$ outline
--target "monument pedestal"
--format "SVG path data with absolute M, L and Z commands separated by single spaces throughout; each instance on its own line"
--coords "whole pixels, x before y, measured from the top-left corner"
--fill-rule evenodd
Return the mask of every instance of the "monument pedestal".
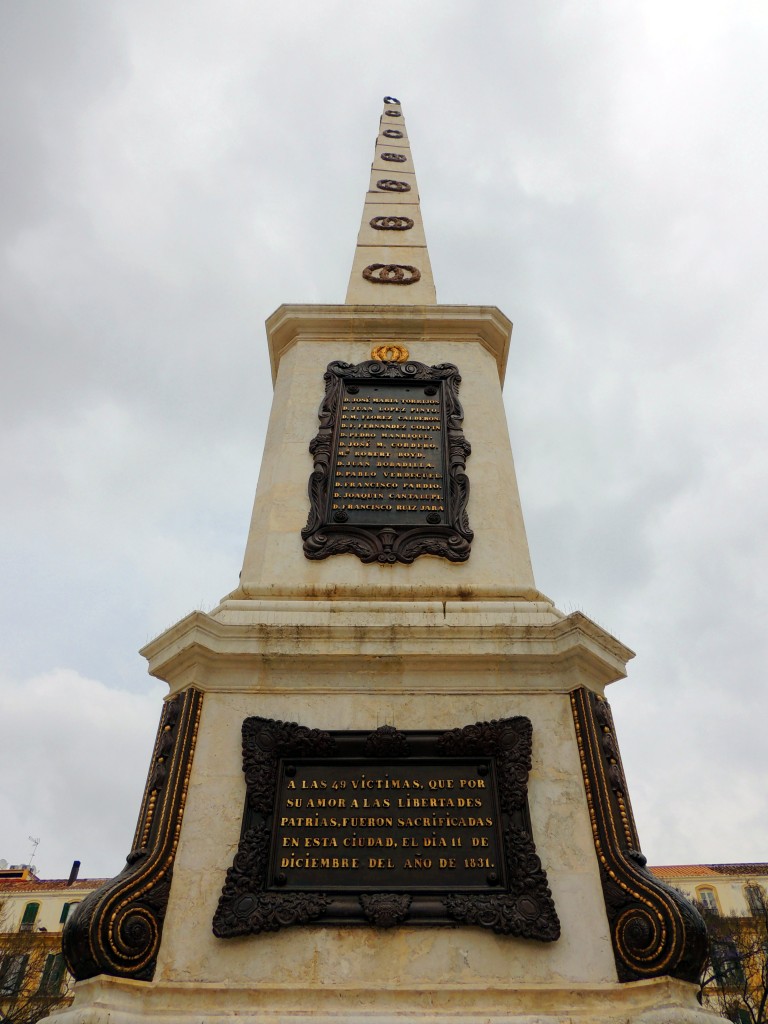
M 290 985 L 257 990 L 195 983 L 151 984 L 97 978 L 79 983 L 75 1007 L 55 1017 L 70 1024 L 134 1024 L 135 1020 L 169 1024 L 217 1024 L 234 1021 L 244 1024 L 293 1024 L 310 1020 L 315 1024 L 356 1024 L 362 1020 L 374 1024 L 457 1024 L 603 1024 L 714 1024 L 723 1019 L 698 1007 L 692 985 L 666 978 L 620 985 L 613 983 L 573 984 L 540 986 L 523 983 L 496 989 L 460 985 L 407 989 L 395 982 L 390 988 L 358 987 L 327 989 L 319 986 L 302 990 Z
M 74 1006 L 57 1015 L 60 1024 L 157 1024 L 422 1022 L 433 1024 L 704 1023 L 694 984 L 704 951 L 703 924 L 691 904 L 645 871 L 604 687 L 623 676 L 631 651 L 579 612 L 565 617 L 534 585 L 501 395 L 511 324 L 495 307 L 404 305 L 402 286 L 388 305 L 283 306 L 267 321 L 275 396 L 239 588 L 209 614 L 193 612 L 143 649 L 151 673 L 170 684 L 132 850 L 124 872 L 82 903 L 65 928 L 65 953 L 77 981 Z M 415 185 L 382 178 L 376 164 L 366 209 L 372 213 L 376 187 L 411 192 L 411 205 L 364 223 L 350 287 L 351 301 L 421 279 L 416 265 L 370 264 L 376 231 L 421 229 Z M 376 161 L 410 162 L 405 132 L 389 127 L 401 115 L 393 100 L 386 109 Z M 427 260 L 423 232 L 403 253 Z

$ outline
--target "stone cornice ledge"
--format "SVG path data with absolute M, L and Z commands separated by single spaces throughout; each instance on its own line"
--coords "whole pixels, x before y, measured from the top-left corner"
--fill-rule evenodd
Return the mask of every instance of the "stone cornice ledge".
M 292 620 L 223 622 L 201 611 L 193 612 L 145 646 L 140 652 L 148 661 L 148 672 L 177 688 L 194 683 L 206 689 L 217 689 L 216 670 L 223 669 L 221 688 L 245 685 L 259 663 L 273 659 L 341 664 L 353 658 L 359 668 L 373 659 L 420 666 L 425 670 L 447 665 L 474 673 L 490 667 L 521 670 L 532 676 L 550 673 L 556 666 L 561 675 L 557 690 L 583 685 L 601 692 L 607 684 L 626 676 L 626 663 L 635 653 L 579 612 L 547 622 L 514 622 L 511 613 L 504 622 L 499 614 L 457 617 L 405 622 L 355 622 L 353 616 L 334 624 L 327 616 L 297 616 Z M 353 665 L 342 665 L 347 687 L 355 689 Z M 434 679 L 424 678 L 424 687 L 434 689 Z
M 623 984 L 601 981 L 593 983 L 571 982 L 555 977 L 550 985 L 537 985 L 516 979 L 507 986 L 466 984 L 418 986 L 394 982 L 390 985 L 314 987 L 300 984 L 245 986 L 199 982 L 141 982 L 98 977 L 77 984 L 75 1006 L 60 1012 L 62 1024 L 89 1024 L 107 1019 L 99 1012 L 104 1008 L 109 1014 L 110 1024 L 133 1024 L 144 1016 L 174 1024 L 196 1024 L 204 1010 L 206 1022 L 230 1022 L 234 1016 L 244 1024 L 282 1024 L 289 1019 L 311 1020 L 317 1024 L 357 1024 L 363 1016 L 380 1021 L 399 1019 L 427 1024 L 485 1024 L 492 1017 L 495 1024 L 521 1024 L 535 1019 L 542 1024 L 562 1024 L 566 1019 L 577 1024 L 615 1024 L 618 1020 L 640 1024 L 714 1024 L 721 1019 L 697 1005 L 695 985 L 666 977 Z
M 511 321 L 495 306 L 447 305 L 399 306 L 283 304 L 266 320 L 273 383 L 276 379 L 280 358 L 299 339 L 316 342 L 385 340 L 409 342 L 424 341 L 477 341 L 493 355 L 497 363 L 500 380 L 504 380 L 512 326 Z

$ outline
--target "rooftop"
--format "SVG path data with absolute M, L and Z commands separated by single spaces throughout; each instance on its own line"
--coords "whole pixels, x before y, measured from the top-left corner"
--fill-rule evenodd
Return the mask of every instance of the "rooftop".
M 670 878 L 678 878 L 706 876 L 713 876 L 768 875 L 768 863 L 731 863 L 729 864 L 698 864 L 655 866 L 649 867 L 653 873 Z

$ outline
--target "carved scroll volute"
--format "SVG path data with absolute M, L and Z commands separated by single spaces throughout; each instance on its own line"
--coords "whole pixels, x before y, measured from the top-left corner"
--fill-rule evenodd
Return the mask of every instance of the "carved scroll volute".
M 202 693 L 190 688 L 164 704 L 132 849 L 122 872 L 80 903 L 65 925 L 63 936 L 63 949 L 69 970 L 77 981 L 101 974 L 144 981 L 152 981 L 161 939 L 202 705 Z
M 651 874 L 646 868 L 646 859 L 640 851 L 609 704 L 603 698 L 581 687 L 570 696 L 593 836 L 619 980 L 625 982 L 667 975 L 691 982 L 697 981 L 706 956 L 706 926 L 694 906 L 678 892 Z

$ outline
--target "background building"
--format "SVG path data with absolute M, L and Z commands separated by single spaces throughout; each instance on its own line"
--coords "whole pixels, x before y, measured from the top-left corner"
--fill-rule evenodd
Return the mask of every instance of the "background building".
M 653 873 L 695 901 L 706 918 L 709 932 L 709 956 L 702 978 L 702 998 L 706 1005 L 738 1024 L 763 1024 L 768 1018 L 768 863 L 733 863 L 666 866 L 652 867 Z
M 75 861 L 69 879 L 40 880 L 29 865 L 17 865 L 0 870 L 0 1020 L 5 1024 L 31 1024 L 45 1016 L 54 1008 L 71 1001 L 71 978 L 66 969 L 61 949 L 61 933 L 65 922 L 75 906 L 87 895 L 103 884 L 104 879 L 78 879 L 79 862 Z

